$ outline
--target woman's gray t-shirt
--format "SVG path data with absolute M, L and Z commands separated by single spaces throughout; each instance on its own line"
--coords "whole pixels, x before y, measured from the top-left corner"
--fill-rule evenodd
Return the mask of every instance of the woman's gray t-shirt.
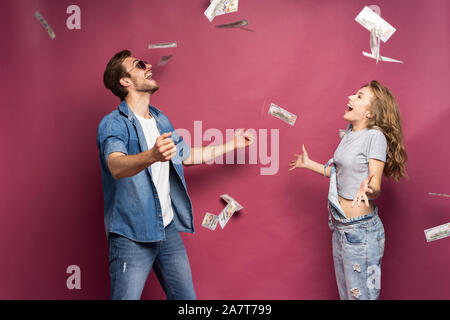
M 352 125 L 349 125 L 338 147 L 335 152 L 333 157 L 337 170 L 337 182 L 338 194 L 343 198 L 353 200 L 363 181 L 368 177 L 369 173 L 368 163 L 371 158 L 385 162 L 386 158 L 387 142 L 385 137 L 381 130 L 375 129 L 365 129 L 354 132 L 352 130 Z

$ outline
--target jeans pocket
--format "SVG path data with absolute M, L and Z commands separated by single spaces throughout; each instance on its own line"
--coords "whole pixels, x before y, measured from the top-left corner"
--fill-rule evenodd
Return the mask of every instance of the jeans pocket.
M 352 245 L 360 245 L 365 243 L 365 232 L 362 230 L 352 230 L 348 231 L 344 231 L 346 242 Z

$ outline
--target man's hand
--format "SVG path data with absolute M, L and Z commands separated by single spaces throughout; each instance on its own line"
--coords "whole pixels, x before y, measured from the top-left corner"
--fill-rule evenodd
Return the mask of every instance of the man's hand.
M 183 161 L 183 165 L 196 165 L 205 163 L 213 159 L 236 149 L 245 147 L 249 146 L 254 143 L 255 137 L 249 132 L 244 132 L 244 129 L 238 129 L 235 133 L 233 138 L 228 141 L 224 144 L 202 147 L 195 147 L 191 148 L 191 152 L 189 157 Z
M 234 147 L 235 149 L 249 146 L 254 142 L 255 138 L 252 134 L 248 132 L 244 132 L 244 129 L 238 129 L 235 133 L 233 141 L 234 143 Z
M 167 132 L 157 137 L 155 144 L 151 150 L 150 154 L 153 162 L 161 161 L 162 162 L 168 161 L 175 155 L 176 151 L 176 147 L 173 141 L 170 137 L 173 132 Z

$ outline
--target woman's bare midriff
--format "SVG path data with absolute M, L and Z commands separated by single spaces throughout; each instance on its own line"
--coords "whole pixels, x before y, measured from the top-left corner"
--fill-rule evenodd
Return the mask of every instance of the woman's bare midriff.
M 353 200 L 351 200 L 345 199 L 339 196 L 339 203 L 343 210 L 346 215 L 347 218 L 353 218 L 365 215 L 374 211 L 374 207 L 371 200 L 369 200 L 369 207 L 367 207 L 365 201 L 361 201 L 359 208 L 357 202 L 352 209 L 352 206 Z

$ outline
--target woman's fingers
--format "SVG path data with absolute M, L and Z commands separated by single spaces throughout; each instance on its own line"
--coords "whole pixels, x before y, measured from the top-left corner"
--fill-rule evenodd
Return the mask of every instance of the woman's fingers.
M 357 195 L 352 203 L 351 207 L 353 208 L 357 201 L 358 195 Z
M 353 208 L 355 205 L 356 204 L 360 207 L 362 201 L 364 201 L 367 208 L 368 206 L 368 209 L 370 205 L 369 200 L 365 192 L 364 192 L 360 190 L 357 193 L 357 194 L 352 203 L 351 207 Z M 373 190 L 369 189 L 371 193 Z
M 353 208 L 356 205 L 358 205 L 358 207 L 360 206 L 361 198 L 362 197 L 358 194 L 360 193 L 358 193 L 353 202 L 351 207 Z
M 369 203 L 367 195 L 364 193 L 364 197 L 363 195 L 365 203 L 367 208 L 369 208 Z
M 358 206 L 359 207 L 360 207 L 363 196 L 361 193 L 360 193 L 358 197 L 358 204 L 357 202 Z

